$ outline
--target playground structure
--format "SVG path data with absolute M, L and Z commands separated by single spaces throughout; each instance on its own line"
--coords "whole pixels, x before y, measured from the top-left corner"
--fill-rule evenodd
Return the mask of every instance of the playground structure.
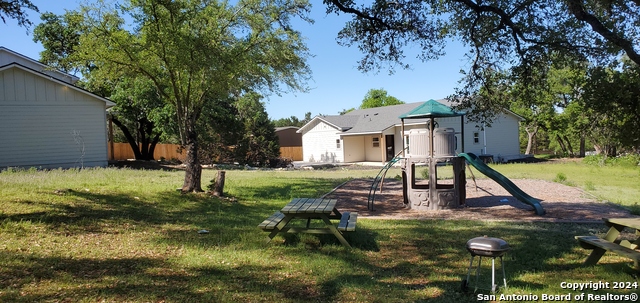
M 465 189 L 466 185 L 465 166 L 464 160 L 456 156 L 456 134 L 453 128 L 436 128 L 436 118 L 443 117 L 461 117 L 461 126 L 463 114 L 455 112 L 449 108 L 431 99 L 410 112 L 400 116 L 402 123 L 402 133 L 406 136 L 403 141 L 408 147 L 408 152 L 404 153 L 402 162 L 403 188 L 404 203 L 409 208 L 419 210 L 435 210 L 457 208 L 464 204 L 466 197 Z M 405 133 L 405 119 L 424 119 L 428 119 L 428 129 L 412 129 Z M 452 179 L 439 180 L 439 175 L 447 175 L 445 170 L 452 170 Z M 429 170 L 424 174 L 420 173 L 420 168 Z M 428 175 L 428 180 L 420 179 L 423 175 Z M 462 127 L 460 135 L 464 136 Z
M 374 210 L 373 203 L 378 185 L 384 178 L 386 171 L 396 163 L 400 161 L 402 170 L 404 204 L 408 208 L 423 211 L 458 208 L 465 204 L 466 196 L 466 187 L 465 162 L 469 164 L 498 183 L 516 198 L 522 202 L 533 206 L 537 215 L 543 215 L 544 211 L 539 200 L 528 195 L 507 178 L 489 167 L 477 156 L 471 153 L 464 153 L 464 140 L 460 140 L 462 153 L 456 154 L 456 135 L 464 136 L 463 114 L 455 112 L 446 106 L 433 100 L 429 100 L 422 105 L 401 116 L 404 149 L 384 166 L 374 180 L 369 193 L 368 208 Z M 461 117 L 461 132 L 457 133 L 453 128 L 437 128 L 436 118 L 444 117 Z M 412 129 L 405 132 L 405 119 L 426 119 L 428 128 Z M 439 176 L 448 176 L 440 179 Z

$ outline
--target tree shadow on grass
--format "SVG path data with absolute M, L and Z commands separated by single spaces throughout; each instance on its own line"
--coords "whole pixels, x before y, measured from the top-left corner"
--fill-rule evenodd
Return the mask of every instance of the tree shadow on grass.
M 294 247 L 304 242 L 305 247 L 309 249 L 320 249 L 324 246 L 330 245 L 331 246 L 341 247 L 344 245 L 332 234 L 310 234 L 288 233 L 280 234 L 273 239 L 277 239 L 280 237 L 284 239 L 283 245 L 291 247 Z M 376 239 L 379 234 L 373 230 L 360 228 L 352 232 L 343 232 L 343 236 L 352 248 L 363 251 L 379 252 L 380 248 Z
M 263 273 L 275 270 L 271 267 L 246 265 L 241 268 L 180 268 L 161 257 L 111 258 L 45 257 L 23 253 L 2 251 L 0 255 L 4 265 L 0 270 L 0 302 L 30 302 L 57 301 L 74 302 L 85 300 L 116 302 L 126 301 L 131 302 L 165 301 L 176 302 L 228 302 L 234 293 L 244 293 L 250 298 L 259 298 L 262 291 L 270 288 L 268 276 Z M 59 285 L 55 288 L 42 288 L 38 291 L 29 291 L 34 282 L 40 285 Z
M 254 184 L 243 186 L 240 192 L 236 195 L 239 199 L 256 200 L 272 200 L 277 199 L 284 200 L 285 204 L 292 198 L 318 198 L 329 192 L 338 185 L 344 181 L 340 179 L 292 179 L 285 179 L 273 180 L 266 185 Z

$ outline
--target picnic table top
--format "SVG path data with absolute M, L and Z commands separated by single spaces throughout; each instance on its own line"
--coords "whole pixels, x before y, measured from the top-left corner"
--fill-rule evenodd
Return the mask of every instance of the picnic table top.
M 608 226 L 609 225 L 616 225 L 628 227 L 633 228 L 637 230 L 640 230 L 640 218 L 606 218 L 604 219 Z
M 331 214 L 335 207 L 338 199 L 308 198 L 295 198 L 290 202 L 282 208 L 281 212 L 285 214 L 292 214 L 303 213 L 307 214 L 311 213 L 326 214 Z

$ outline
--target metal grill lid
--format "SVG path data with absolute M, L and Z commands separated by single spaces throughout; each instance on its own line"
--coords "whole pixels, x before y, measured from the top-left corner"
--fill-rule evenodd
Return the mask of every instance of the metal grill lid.
M 510 249 L 508 243 L 503 239 L 484 236 L 485 237 L 478 237 L 471 239 L 467 242 L 466 246 L 468 250 L 483 251 L 489 251 L 493 252 L 506 251 Z

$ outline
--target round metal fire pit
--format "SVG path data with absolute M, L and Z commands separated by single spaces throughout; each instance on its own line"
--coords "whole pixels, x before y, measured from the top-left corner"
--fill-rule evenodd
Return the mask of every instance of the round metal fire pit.
M 475 289 L 477 290 L 480 267 L 482 261 L 482 257 L 492 257 L 492 272 L 491 291 L 495 292 L 497 286 L 495 283 L 495 258 L 500 258 L 501 266 L 503 275 L 504 287 L 507 288 L 506 278 L 503 260 L 503 256 L 510 248 L 507 242 L 503 239 L 484 236 L 485 237 L 477 237 L 469 240 L 466 245 L 466 249 L 471 253 L 471 259 L 466 278 L 462 282 L 462 290 L 465 291 L 468 289 L 468 283 L 473 265 L 474 257 L 479 256 L 478 264 L 476 268 L 476 278 Z

